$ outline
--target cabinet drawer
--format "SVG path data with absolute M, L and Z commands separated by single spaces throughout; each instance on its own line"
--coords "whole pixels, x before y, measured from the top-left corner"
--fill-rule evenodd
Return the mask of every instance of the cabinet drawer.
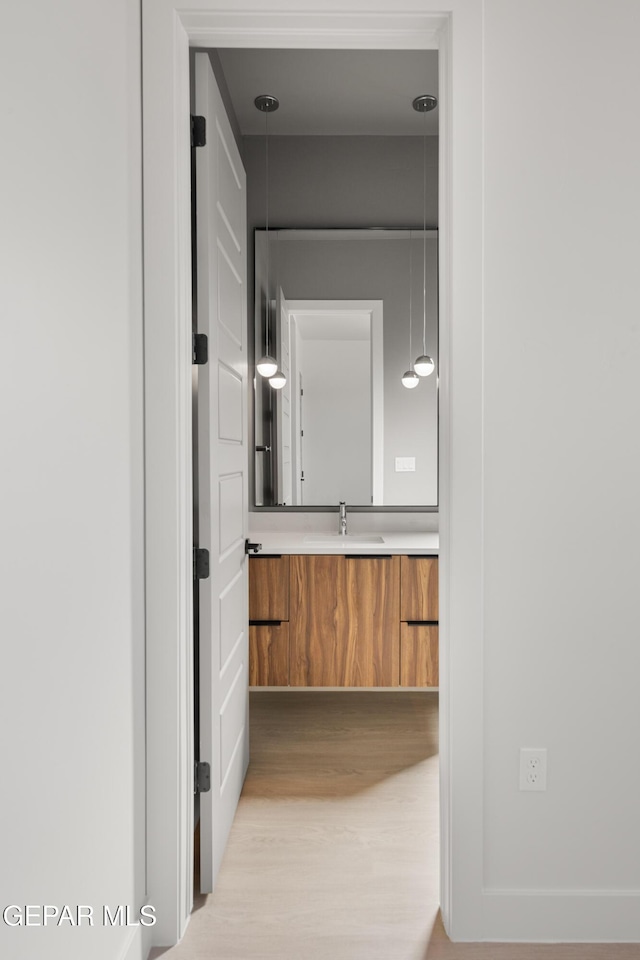
M 269 557 L 249 557 L 249 620 L 260 620 L 289 621 L 289 556 Z
M 401 621 L 432 621 L 437 622 L 439 618 L 438 601 L 438 557 L 420 557 L 402 556 L 401 561 Z
M 439 652 L 438 625 L 432 625 L 408 623 L 402 622 L 401 627 L 400 650 L 400 682 L 402 686 L 421 687 L 419 686 L 435 687 L 439 686 Z
M 399 557 L 379 558 L 362 558 L 326 555 L 292 556 L 291 639 L 291 686 L 397 686 L 399 678 Z
M 249 625 L 249 683 L 253 686 L 289 686 L 289 626 L 287 622 L 266 624 Z

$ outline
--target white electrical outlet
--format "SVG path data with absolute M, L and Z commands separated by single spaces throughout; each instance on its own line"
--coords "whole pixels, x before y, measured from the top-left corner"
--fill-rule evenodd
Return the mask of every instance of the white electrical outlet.
M 531 748 L 521 747 L 520 752 L 520 774 L 519 783 L 521 791 L 545 791 L 547 787 L 547 748 Z
M 395 457 L 395 472 L 415 472 L 416 468 L 416 457 Z

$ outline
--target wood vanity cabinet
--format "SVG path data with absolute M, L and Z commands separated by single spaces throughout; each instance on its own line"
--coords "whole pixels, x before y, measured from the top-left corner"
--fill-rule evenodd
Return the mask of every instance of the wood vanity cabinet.
M 300 555 L 291 557 L 290 643 L 290 685 L 295 686 L 397 686 L 399 682 L 399 592 L 400 558 L 396 556 L 382 557 Z
M 290 657 L 289 644 L 289 602 L 290 556 L 274 556 L 264 555 L 249 558 L 249 683 L 253 686 L 288 686 Z
M 289 643 L 289 623 L 284 621 L 279 623 L 249 623 L 249 682 L 251 686 L 289 686 L 289 664 L 290 660 Z
M 249 620 L 280 622 L 289 620 L 289 597 L 290 557 L 286 555 L 265 555 L 250 557 L 249 573 L 250 582 L 249 595 Z
M 411 622 L 401 622 L 400 661 L 401 675 L 400 682 L 402 686 L 413 687 L 437 687 L 439 683 L 439 661 L 438 654 L 439 648 L 438 625 L 434 625 Z
M 437 623 L 439 619 L 438 598 L 438 556 L 401 556 L 401 618 L 403 622 L 417 621 Z
M 400 680 L 401 686 L 420 686 L 437 687 L 439 683 L 438 588 L 438 557 L 403 556 L 401 562 L 401 601 Z
M 265 555 L 250 558 L 249 574 L 250 646 L 250 684 L 255 686 L 338 687 L 438 686 L 438 557 L 406 556 L 293 555 L 276 557 Z

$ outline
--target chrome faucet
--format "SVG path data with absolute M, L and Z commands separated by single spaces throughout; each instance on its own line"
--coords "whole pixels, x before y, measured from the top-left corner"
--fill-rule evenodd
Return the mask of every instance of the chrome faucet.
M 340 536 L 347 536 L 347 509 L 345 501 L 339 501 L 339 530 L 338 532 Z

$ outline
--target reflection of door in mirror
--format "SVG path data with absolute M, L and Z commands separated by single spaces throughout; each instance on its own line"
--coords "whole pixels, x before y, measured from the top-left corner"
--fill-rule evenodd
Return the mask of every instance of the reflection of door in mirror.
M 291 467 L 291 480 L 284 478 L 279 490 L 296 489 L 295 505 L 331 505 L 343 500 L 353 504 L 382 503 L 383 467 L 382 453 L 383 409 L 382 303 L 374 301 L 286 301 L 281 298 L 289 317 L 282 320 L 282 329 L 287 331 L 290 347 L 282 350 L 289 355 L 294 396 L 289 405 L 281 404 L 277 429 L 294 431 L 293 454 L 288 461 L 286 450 L 277 456 Z M 293 417 L 287 417 L 287 409 L 293 410 Z

